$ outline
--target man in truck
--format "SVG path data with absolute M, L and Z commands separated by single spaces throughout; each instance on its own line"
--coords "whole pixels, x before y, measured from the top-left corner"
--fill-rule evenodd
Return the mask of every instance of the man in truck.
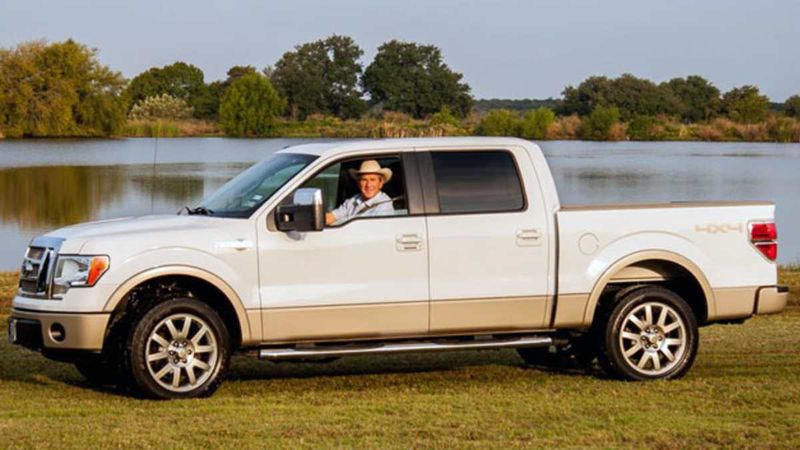
M 326 213 L 325 221 L 327 225 L 342 223 L 355 216 L 372 216 L 392 214 L 394 210 L 391 198 L 382 191 L 383 186 L 392 178 L 392 171 L 388 168 L 382 168 L 376 160 L 366 160 L 361 163 L 359 170 L 351 169 L 349 174 L 357 181 L 360 192 L 342 203 L 339 207 L 330 212 Z

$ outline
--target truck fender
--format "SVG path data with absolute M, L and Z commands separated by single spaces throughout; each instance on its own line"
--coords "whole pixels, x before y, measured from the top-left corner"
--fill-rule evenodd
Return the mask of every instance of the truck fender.
M 645 261 L 664 261 L 676 264 L 691 274 L 701 287 L 705 297 L 706 305 L 709 316 L 713 316 L 716 314 L 714 294 L 710 284 L 703 272 L 696 263 L 684 256 L 669 250 L 645 250 L 621 257 L 612 263 L 608 267 L 596 281 L 591 291 L 584 314 L 583 323 L 591 326 L 597 306 L 606 287 L 618 273 L 637 263 Z
M 187 276 L 199 279 L 209 283 L 223 293 L 230 303 L 236 314 L 242 336 L 242 344 L 248 344 L 259 340 L 257 336 L 253 335 L 247 313 L 239 296 L 231 286 L 218 276 L 204 269 L 188 265 L 176 264 L 161 266 L 144 270 L 135 274 L 119 285 L 109 298 L 104 307 L 104 311 L 113 312 L 126 295 L 135 287 L 146 281 L 164 276 L 175 275 Z

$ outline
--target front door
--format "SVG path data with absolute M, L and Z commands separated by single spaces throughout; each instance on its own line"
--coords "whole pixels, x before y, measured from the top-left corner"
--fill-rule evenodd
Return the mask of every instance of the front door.
M 267 220 L 259 221 L 258 240 L 260 288 L 264 342 L 344 339 L 420 335 L 428 331 L 428 271 L 426 222 L 413 197 L 420 189 L 407 189 L 409 183 L 419 183 L 415 171 L 405 171 L 401 154 L 380 154 L 340 160 L 323 168 L 305 182 L 302 186 L 322 188 L 326 210 L 331 210 L 359 193 L 355 172 L 364 160 L 377 160 L 381 167 L 391 169 L 392 176 L 382 189 L 391 200 L 392 208 L 382 208 L 380 213 L 363 214 L 330 226 L 319 232 L 289 233 L 268 229 Z

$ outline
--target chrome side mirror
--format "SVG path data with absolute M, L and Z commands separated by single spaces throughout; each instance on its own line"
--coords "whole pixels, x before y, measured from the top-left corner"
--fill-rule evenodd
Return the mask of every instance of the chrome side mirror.
M 324 227 L 324 212 L 322 196 L 322 191 L 318 188 L 302 188 L 295 191 L 293 197 L 292 204 L 278 206 L 276 213 L 276 224 L 278 229 L 282 231 L 296 231 L 300 232 L 309 231 L 321 231 Z

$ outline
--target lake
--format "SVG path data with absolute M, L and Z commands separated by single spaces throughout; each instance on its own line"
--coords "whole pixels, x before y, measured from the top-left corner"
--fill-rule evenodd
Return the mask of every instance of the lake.
M 0 271 L 18 270 L 24 250 L 32 237 L 57 227 L 92 220 L 155 213 L 174 213 L 185 205 L 193 205 L 251 164 L 280 149 L 300 143 L 326 141 L 319 139 L 138 138 L 114 140 L 0 140 Z M 551 166 L 562 204 L 624 203 L 705 200 L 773 200 L 777 205 L 777 219 L 780 238 L 779 262 L 785 263 L 800 262 L 800 144 L 673 142 L 611 142 L 549 141 L 540 143 Z

